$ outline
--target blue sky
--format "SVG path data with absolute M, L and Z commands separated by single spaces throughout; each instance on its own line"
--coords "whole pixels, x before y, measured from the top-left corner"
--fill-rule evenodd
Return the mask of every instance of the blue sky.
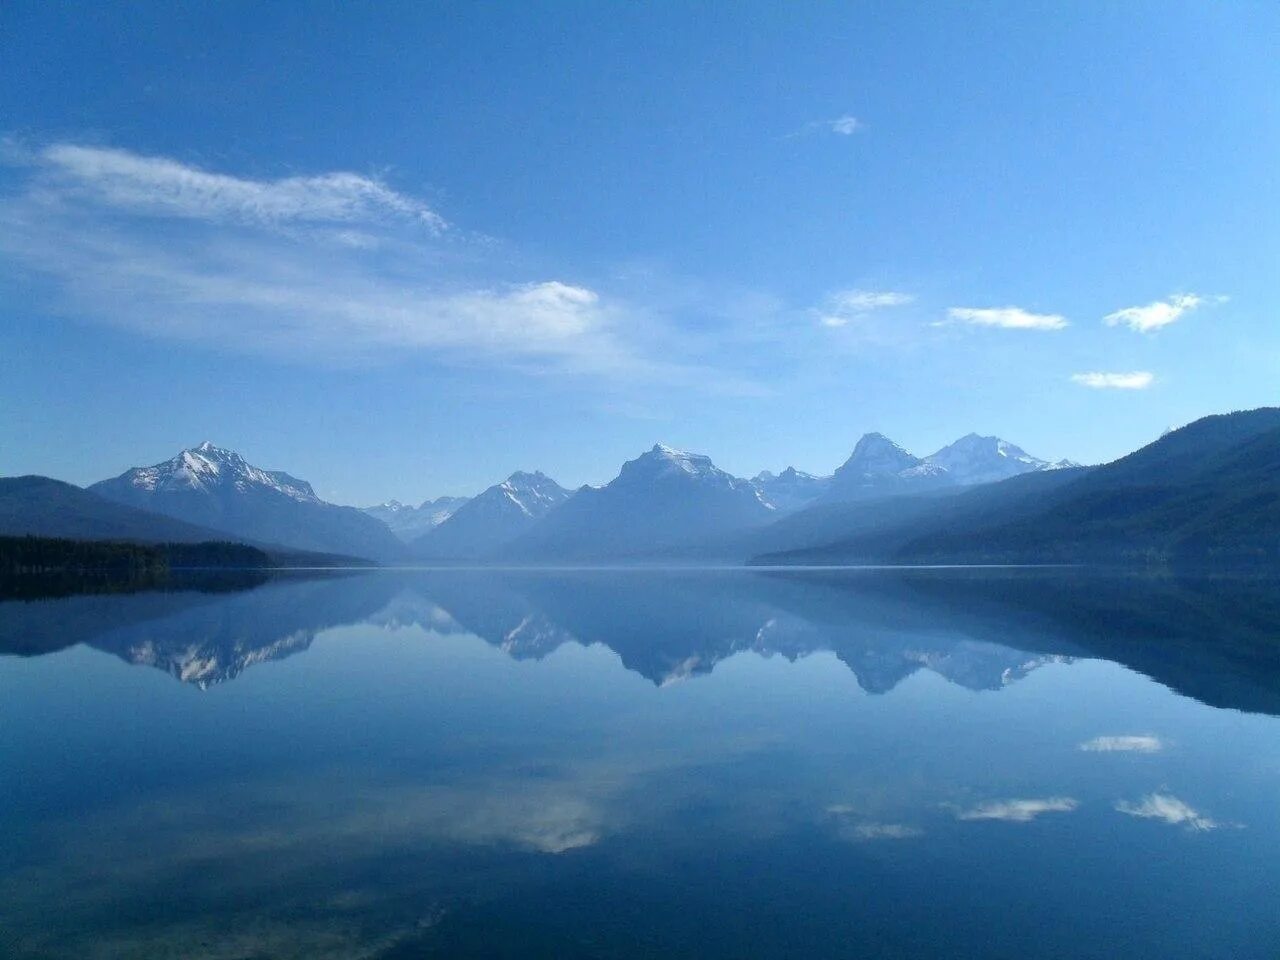
M 537 4 L 103 4 L 90 7 L 10 1 L 0 20 L 0 473 L 39 472 L 84 484 L 208 439 L 310 480 L 324 497 L 358 503 L 473 492 L 520 468 L 542 468 L 566 485 L 609 480 L 620 463 L 658 440 L 704 453 L 739 475 L 789 465 L 825 473 L 844 459 L 861 433 L 879 429 L 922 455 L 971 430 L 1002 435 L 1041 457 L 1110 460 L 1203 413 L 1276 403 L 1280 368 L 1276 252 L 1280 247 L 1279 9 L 1272 4 Z

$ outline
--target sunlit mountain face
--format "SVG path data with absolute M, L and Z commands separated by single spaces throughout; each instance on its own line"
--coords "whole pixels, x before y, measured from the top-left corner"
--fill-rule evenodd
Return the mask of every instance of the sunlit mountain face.
M 1265 902 L 1280 840 L 1272 809 L 1280 781 L 1280 659 L 1274 648 L 1280 585 L 1259 578 L 1180 579 L 1049 570 L 683 570 L 386 570 L 177 582 L 168 589 L 84 592 L 0 600 L 0 686 L 6 693 L 0 766 L 9 776 L 0 818 L 0 945 L 15 957 L 154 956 L 194 957 L 649 956 L 820 956 L 991 957 L 1035 941 L 1045 957 L 1096 958 L 1100 946 L 1136 936 L 1170 958 L 1257 956 L 1280 932 Z M 1243 910 L 1251 919 L 1224 929 L 1212 919 Z M 1124 900 L 1123 916 L 1100 907 Z

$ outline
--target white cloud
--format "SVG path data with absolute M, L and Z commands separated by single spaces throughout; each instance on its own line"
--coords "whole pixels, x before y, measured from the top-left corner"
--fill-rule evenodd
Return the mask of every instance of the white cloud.
M 55 143 L 37 154 L 49 183 L 77 197 L 146 214 L 201 219 L 224 219 L 265 223 L 300 222 L 357 222 L 390 215 L 415 220 L 434 229 L 445 228 L 445 221 L 425 204 L 395 191 L 381 181 L 349 172 L 334 172 L 313 176 L 299 176 L 270 180 L 256 180 L 209 172 L 168 158 L 141 155 L 124 150 Z
M 852 115 L 846 114 L 825 122 L 825 125 L 835 134 L 846 136 L 851 135 L 862 128 L 863 124 Z
M 750 385 L 697 362 L 712 349 L 691 341 L 661 316 L 644 313 L 590 286 L 561 277 L 504 279 L 510 256 L 495 264 L 491 246 L 452 229 L 426 204 L 371 178 L 343 172 L 265 180 L 216 173 L 166 158 L 71 143 L 5 153 L 13 177 L 0 197 L 0 271 L 17 270 L 45 311 L 113 325 L 153 336 L 306 361 L 349 363 L 418 353 L 446 363 L 499 365 L 531 373 L 574 373 L 613 379 L 655 379 L 710 390 L 750 390 Z
M 1158 737 L 1147 735 L 1120 735 L 1118 736 L 1100 736 L 1084 742 L 1079 745 L 1079 750 L 1087 752 L 1124 752 L 1153 753 L 1161 751 L 1165 745 Z
M 909 304 L 916 299 L 911 294 L 895 291 L 881 291 L 853 289 L 837 292 L 829 296 L 821 308 L 817 311 L 819 324 L 829 327 L 842 327 L 862 316 L 876 310 Z
M 952 307 L 947 312 L 949 320 L 973 325 L 1009 329 L 1044 330 L 1058 330 L 1068 326 L 1068 322 L 1063 316 L 1055 314 L 1040 314 L 1028 311 L 1016 306 L 993 308 Z
M 1205 298 L 1193 293 L 1172 296 L 1165 301 L 1156 301 L 1143 306 L 1135 306 L 1122 309 L 1107 315 L 1102 319 L 1107 326 L 1123 325 L 1142 333 L 1151 333 L 1173 323 L 1186 313 L 1208 302 L 1223 303 L 1229 299 L 1225 296 Z
M 1010 799 L 986 802 L 968 810 L 961 811 L 956 814 L 958 819 L 967 821 L 988 820 L 996 820 L 1021 823 L 1028 822 L 1045 813 L 1056 812 L 1072 812 L 1078 808 L 1078 800 L 1066 797 L 1048 797 L 1050 798 Z
M 1183 801 L 1171 795 L 1162 793 L 1151 793 L 1138 802 L 1119 801 L 1114 805 L 1117 811 L 1135 817 L 1158 820 L 1171 825 L 1183 825 L 1195 831 L 1206 831 L 1214 829 L 1222 825 L 1198 812 Z
M 1135 390 L 1145 389 L 1153 384 L 1155 377 L 1150 371 L 1132 371 L 1130 372 L 1090 372 L 1073 374 L 1070 379 L 1077 384 L 1094 389 L 1112 389 Z

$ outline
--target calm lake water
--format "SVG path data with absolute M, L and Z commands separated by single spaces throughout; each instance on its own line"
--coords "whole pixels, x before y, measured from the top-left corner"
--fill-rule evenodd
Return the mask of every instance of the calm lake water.
M 0 956 L 28 958 L 622 958 L 1276 958 L 1280 952 L 1280 588 L 1266 580 L 1186 580 L 1023 571 L 683 572 L 380 572 L 0 603 Z

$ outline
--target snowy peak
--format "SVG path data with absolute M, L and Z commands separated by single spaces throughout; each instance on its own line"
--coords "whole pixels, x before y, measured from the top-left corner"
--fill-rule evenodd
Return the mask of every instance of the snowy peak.
M 949 487 L 958 487 L 1001 481 L 1024 473 L 1077 466 L 1069 461 L 1050 462 L 1030 455 L 1016 445 L 997 437 L 970 433 L 926 458 L 916 457 L 882 434 L 870 432 L 859 441 L 848 461 L 837 470 L 831 480 L 831 490 L 824 498 L 829 501 L 844 501 L 905 493 L 919 493 Z
M 642 455 L 623 464 L 618 480 L 645 481 L 667 477 L 687 476 L 692 477 L 730 476 L 715 466 L 709 457 L 684 451 L 659 443 Z
M 310 484 L 281 471 L 267 471 L 249 464 L 237 453 L 205 441 L 197 446 L 181 451 L 176 457 L 162 463 L 127 471 L 121 478 L 137 490 L 150 493 L 191 492 L 210 494 L 232 489 L 242 492 L 258 489 L 274 491 L 301 502 L 320 502 Z
M 1069 465 L 1064 461 L 1054 464 L 1028 454 L 1019 446 L 994 436 L 981 436 L 975 433 L 970 433 L 926 458 L 926 462 L 945 470 L 956 484 L 965 485 L 995 482 L 1025 473 L 1039 471 Z
M 457 560 L 484 557 L 513 540 L 573 494 L 541 472 L 517 471 L 456 508 L 445 520 L 413 541 L 412 547 L 420 558 Z
M 115 502 L 150 511 L 222 532 L 236 539 L 303 550 L 382 560 L 402 557 L 402 546 L 384 525 L 360 510 L 326 503 L 318 497 L 310 484 L 282 471 L 266 470 L 251 464 L 235 452 L 206 441 L 158 464 L 131 469 L 116 477 L 91 485 L 92 492 Z
M 517 471 L 509 476 L 506 480 L 479 495 L 483 497 L 491 494 L 495 491 L 527 516 L 535 519 L 541 517 L 553 507 L 569 497 L 571 493 L 541 472 L 529 472 Z

